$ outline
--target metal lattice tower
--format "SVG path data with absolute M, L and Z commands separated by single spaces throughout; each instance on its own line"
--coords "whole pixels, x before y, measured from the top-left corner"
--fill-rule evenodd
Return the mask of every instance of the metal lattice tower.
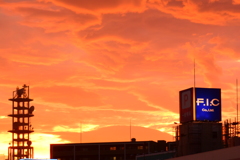
M 31 146 L 32 142 L 30 140 L 30 133 L 34 132 L 33 129 L 32 125 L 30 123 L 30 117 L 31 117 L 35 116 L 31 113 L 34 111 L 34 106 L 30 106 L 30 101 L 34 100 L 29 98 L 29 86 L 24 85 L 21 89 L 17 88 L 16 91 L 13 91 L 13 98 L 9 99 L 12 103 L 12 114 L 7 115 L 11 117 L 12 117 L 12 130 L 7 131 L 12 133 L 12 142 L 10 146 L 8 148 L 8 160 L 16 160 L 24 158 L 33 158 L 33 147 Z

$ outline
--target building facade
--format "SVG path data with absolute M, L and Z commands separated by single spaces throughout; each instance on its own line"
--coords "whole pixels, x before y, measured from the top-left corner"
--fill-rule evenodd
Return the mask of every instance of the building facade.
M 133 138 L 132 141 L 124 142 L 114 142 L 92 143 L 81 143 L 59 144 L 51 144 L 50 147 L 50 159 L 71 160 L 135 160 L 137 155 L 143 155 L 157 152 L 166 151 L 166 141 L 162 140 L 156 142 L 152 141 L 137 141 Z
M 223 148 L 222 133 L 222 125 L 221 123 L 209 122 L 197 122 L 193 123 L 186 123 L 179 126 L 179 132 L 178 134 L 179 136 L 177 140 L 178 147 L 177 148 L 177 156 L 182 156 L 192 154 L 209 151 Z

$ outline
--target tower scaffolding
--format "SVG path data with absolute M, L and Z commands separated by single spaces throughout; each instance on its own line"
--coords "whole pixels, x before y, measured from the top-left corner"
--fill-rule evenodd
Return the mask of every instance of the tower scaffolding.
M 32 114 L 34 110 L 34 106 L 30 106 L 30 102 L 34 100 L 29 98 L 29 86 L 23 85 L 22 89 L 17 88 L 16 91 L 13 91 L 13 97 L 8 100 L 12 101 L 12 114 L 7 115 L 12 118 L 12 129 L 7 132 L 12 132 L 12 142 L 8 148 L 8 160 L 16 160 L 26 158 L 33 158 L 34 154 L 33 150 L 35 149 L 31 146 L 32 142 L 30 140 L 30 133 L 34 132 L 32 126 L 29 119 L 35 115 Z

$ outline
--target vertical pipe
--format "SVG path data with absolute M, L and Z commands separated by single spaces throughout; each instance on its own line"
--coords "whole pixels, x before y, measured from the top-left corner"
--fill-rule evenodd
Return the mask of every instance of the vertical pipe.
M 19 159 L 21 154 L 21 150 L 19 149 L 20 143 L 19 139 L 20 139 L 19 133 L 19 129 L 22 129 L 18 127 L 20 126 L 18 126 L 17 133 L 17 149 L 18 147 L 17 152 L 18 152 L 17 155 L 18 160 Z M 21 124 L 20 119 L 23 118 L 19 116 L 18 119 L 18 124 Z M 19 115 L 20 114 L 18 108 L 17 111 L 17 115 Z M 17 102 L 18 104 L 20 103 L 18 102 Z
M 14 115 L 14 101 L 12 101 L 12 115 Z M 12 116 L 12 130 L 14 130 L 14 116 Z M 12 133 L 12 146 L 14 146 L 14 133 Z
M 29 94 L 29 86 L 27 86 L 28 88 L 28 94 L 27 98 L 29 99 L 30 95 Z

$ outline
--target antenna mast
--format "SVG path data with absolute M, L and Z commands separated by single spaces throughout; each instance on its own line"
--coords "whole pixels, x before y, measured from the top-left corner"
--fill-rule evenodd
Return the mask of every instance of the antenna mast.
M 130 141 L 131 139 L 131 118 L 130 120 Z
M 237 114 L 237 118 L 236 119 L 237 123 L 236 121 L 237 127 L 236 126 L 237 130 L 236 132 L 237 134 L 235 135 L 238 135 L 239 131 L 238 133 L 238 125 L 239 127 L 238 123 L 239 125 L 238 118 L 238 79 L 236 79 L 236 100 Z
M 194 59 L 194 89 L 196 85 L 195 70 L 195 57 Z
M 82 143 L 82 121 L 80 124 L 80 143 Z

